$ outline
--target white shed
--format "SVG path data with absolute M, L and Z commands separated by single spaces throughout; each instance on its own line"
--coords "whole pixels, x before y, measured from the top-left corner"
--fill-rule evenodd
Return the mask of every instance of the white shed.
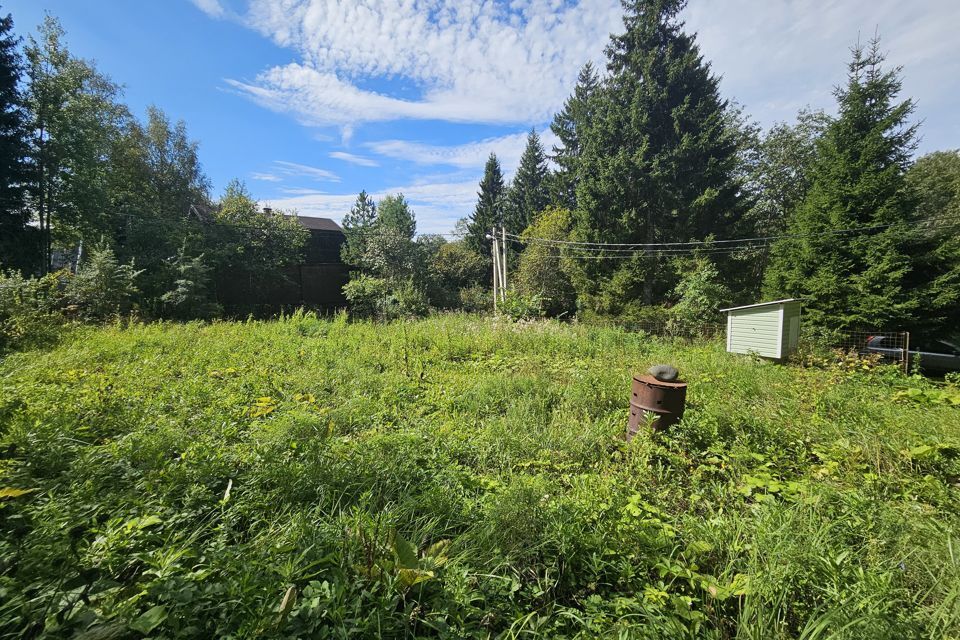
M 794 299 L 780 300 L 720 310 L 727 313 L 727 351 L 732 353 L 753 354 L 777 360 L 783 360 L 795 350 L 799 339 L 801 308 L 801 301 Z

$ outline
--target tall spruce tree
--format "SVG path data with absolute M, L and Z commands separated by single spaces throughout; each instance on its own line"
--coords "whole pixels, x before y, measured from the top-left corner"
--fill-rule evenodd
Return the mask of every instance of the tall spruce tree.
M 913 266 L 908 287 L 924 300 L 922 324 L 917 323 L 910 329 L 916 333 L 928 333 L 939 337 L 946 336 L 960 337 L 960 233 L 956 232 L 960 219 L 960 150 L 935 152 L 919 158 L 907 172 L 907 182 L 918 199 L 916 228 L 918 232 L 910 248 Z
M 486 240 L 486 236 L 494 226 L 503 224 L 503 214 L 505 187 L 500 163 L 495 154 L 491 153 L 485 165 L 484 175 L 479 185 L 478 202 L 474 211 L 467 224 L 467 234 L 464 239 L 469 247 L 482 255 L 491 257 L 490 241 Z
M 555 205 L 573 209 L 576 204 L 577 165 L 581 151 L 580 136 L 590 120 L 590 101 L 599 86 L 599 79 L 592 63 L 588 61 L 581 70 L 573 93 L 566 101 L 561 111 L 556 114 L 550 126 L 552 132 L 558 137 L 558 144 L 553 146 L 551 158 L 557 167 L 552 176 L 550 187 L 550 198 Z
M 606 51 L 609 77 L 596 92 L 589 121 L 579 139 L 578 181 L 575 237 L 582 241 L 624 243 L 657 243 L 726 235 L 741 213 L 735 139 L 728 127 L 727 102 L 719 96 L 718 80 L 700 54 L 693 36 L 685 33 L 678 16 L 686 0 L 625 0 L 625 33 L 613 37 Z M 582 303 L 600 312 L 617 313 L 625 303 L 640 300 L 649 305 L 671 291 L 677 274 L 653 254 L 635 255 L 632 259 L 584 261 L 575 280 Z
M 527 142 L 516 173 L 507 194 L 504 213 L 504 223 L 510 232 L 519 234 L 529 226 L 549 202 L 547 178 L 549 172 L 545 152 L 536 131 L 532 129 L 528 135 Z
M 26 134 L 26 119 L 20 87 L 20 81 L 23 71 L 21 57 L 18 50 L 19 38 L 14 35 L 12 16 L 0 17 L 0 267 L 28 268 L 35 265 L 26 251 L 29 215 L 25 202 L 25 188 L 28 181 Z
M 911 240 L 915 203 L 904 177 L 915 145 L 916 124 L 907 124 L 914 107 L 911 100 L 896 102 L 901 88 L 900 69 L 884 70 L 877 38 L 866 47 L 855 46 L 845 86 L 835 89 L 839 112 L 818 142 L 818 157 L 811 173 L 811 187 L 805 199 L 788 223 L 787 234 L 794 237 L 781 240 L 775 247 L 765 281 L 768 295 L 805 298 L 807 318 L 814 324 L 830 328 L 897 329 L 909 323 L 920 307 L 920 299 L 907 285 L 912 263 L 906 252 Z M 872 232 L 853 234 L 837 232 L 864 227 L 883 227 Z

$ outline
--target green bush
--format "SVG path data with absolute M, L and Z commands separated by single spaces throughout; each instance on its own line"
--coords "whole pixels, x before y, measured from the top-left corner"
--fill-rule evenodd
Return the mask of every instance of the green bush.
M 60 311 L 64 300 L 64 283 L 69 277 L 68 272 L 55 272 L 39 278 L 24 278 L 19 272 L 11 271 L 6 273 L 0 272 L 0 353 L 37 346 L 54 341 L 58 336 L 65 321 Z
M 541 318 L 546 315 L 543 298 L 538 294 L 526 295 L 512 289 L 506 292 L 503 301 L 499 303 L 498 309 L 501 313 L 514 320 Z
M 362 274 L 352 278 L 343 288 L 344 295 L 348 302 L 349 309 L 352 316 L 365 319 L 382 318 L 390 315 L 394 302 L 389 282 L 385 279 L 368 276 Z
M 75 311 L 79 317 L 90 319 L 104 319 L 129 312 L 132 308 L 135 297 L 138 291 L 135 281 L 142 272 L 135 269 L 132 262 L 128 264 L 120 264 L 111 248 L 104 246 L 94 247 L 78 270 L 77 274 L 69 280 L 66 289 L 66 299 L 71 311 Z
M 458 291 L 459 305 L 460 309 L 467 312 L 488 312 L 492 310 L 492 293 L 490 289 L 479 285 L 475 285 L 462 288 Z
M 730 291 L 721 281 L 718 269 L 708 258 L 696 258 L 691 263 L 681 262 L 678 267 L 681 278 L 674 291 L 679 300 L 670 310 L 668 326 L 671 333 L 680 334 L 695 335 L 709 326 L 719 323 L 722 315 L 719 310 L 723 304 L 730 301 Z
M 180 319 L 208 319 L 219 314 L 220 306 L 210 300 L 208 288 L 210 277 L 210 270 L 204 259 L 204 254 L 191 257 L 181 247 L 173 265 L 177 275 L 172 289 L 161 296 L 165 314 Z

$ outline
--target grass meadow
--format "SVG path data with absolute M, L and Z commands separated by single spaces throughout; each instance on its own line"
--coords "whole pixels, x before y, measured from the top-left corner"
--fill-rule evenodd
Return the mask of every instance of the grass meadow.
M 678 343 L 620 330 L 550 322 L 515 324 L 459 314 L 378 325 L 299 313 L 279 321 L 131 325 L 76 329 L 51 348 L 7 355 L 0 367 L 0 638 L 111 638 L 405 638 L 959 638 L 960 627 L 960 411 L 955 390 L 853 358 L 783 366 L 725 353 L 720 342 Z M 625 441 L 631 375 L 660 362 L 676 364 L 689 384 L 686 418 L 670 430 Z

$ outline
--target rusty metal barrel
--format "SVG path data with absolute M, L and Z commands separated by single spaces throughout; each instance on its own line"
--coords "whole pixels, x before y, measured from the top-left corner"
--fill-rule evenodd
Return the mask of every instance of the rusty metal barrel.
M 662 430 L 680 420 L 684 414 L 687 383 L 682 381 L 674 381 L 670 382 L 659 380 L 651 375 L 642 375 L 633 377 L 630 407 L 630 414 L 628 430 L 628 438 L 632 438 L 637 432 L 642 424 L 646 423 L 646 414 L 651 413 L 657 416 L 652 426 L 655 431 Z

